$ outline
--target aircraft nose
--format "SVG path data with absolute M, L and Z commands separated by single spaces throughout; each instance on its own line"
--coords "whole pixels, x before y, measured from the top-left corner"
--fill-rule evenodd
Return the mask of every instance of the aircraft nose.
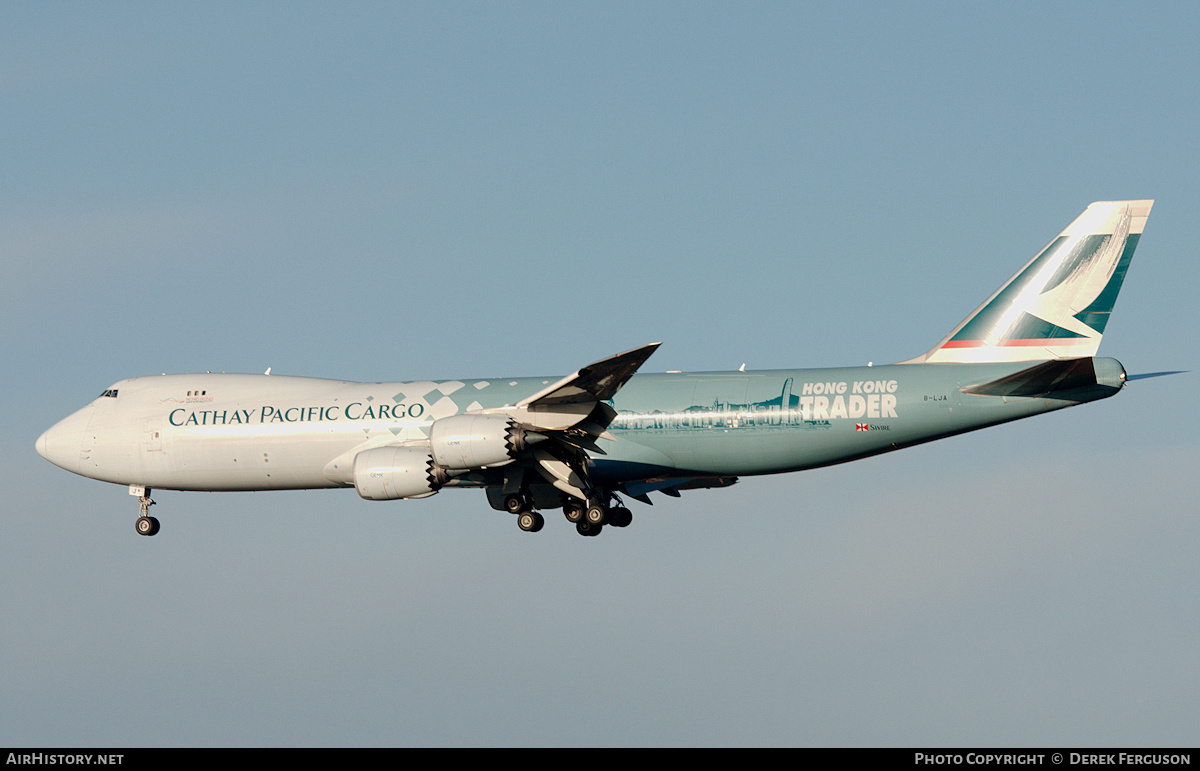
M 54 464 L 69 471 L 79 473 L 84 434 L 91 416 L 91 408 L 89 407 L 72 414 L 45 431 L 36 441 L 35 448 L 39 455 Z

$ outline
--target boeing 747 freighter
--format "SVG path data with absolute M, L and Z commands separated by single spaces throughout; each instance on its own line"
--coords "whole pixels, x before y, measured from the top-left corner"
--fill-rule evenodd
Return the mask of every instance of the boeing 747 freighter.
M 653 343 L 588 365 L 567 377 L 472 378 L 366 383 L 264 374 L 201 374 L 136 377 L 111 384 L 91 403 L 50 428 L 36 442 L 37 452 L 57 466 L 87 477 L 126 486 L 140 501 L 137 533 L 154 536 L 160 523 L 148 513 L 152 488 L 187 491 L 239 491 L 346 487 L 368 500 L 420 499 L 451 488 L 483 488 L 492 508 L 512 514 L 522 531 L 539 531 L 545 510 L 560 509 L 583 536 L 632 522 L 626 499 L 650 503 L 649 495 L 732 485 L 742 476 L 798 471 L 849 461 L 1116 395 L 1128 379 L 1119 361 L 1094 356 L 1153 204 L 1151 200 L 1093 203 L 1024 267 L 927 353 L 896 364 L 853 368 L 636 374 L 659 344 Z

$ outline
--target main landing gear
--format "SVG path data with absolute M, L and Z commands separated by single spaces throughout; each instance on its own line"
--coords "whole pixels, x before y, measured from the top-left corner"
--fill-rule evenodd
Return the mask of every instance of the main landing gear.
M 544 525 L 544 517 L 539 513 L 535 511 L 522 511 L 517 516 L 518 527 L 522 530 L 528 532 L 537 532 L 541 530 Z
M 627 527 L 632 521 L 632 512 L 620 504 L 612 506 L 594 499 L 585 506 L 575 502 L 568 504 L 564 506 L 564 514 L 569 521 L 575 523 L 577 532 L 582 536 L 597 536 L 606 525 L 620 528 Z
M 544 525 L 544 517 L 533 509 L 527 496 L 523 494 L 513 494 L 505 497 L 504 502 L 505 510 L 517 516 L 517 524 L 520 529 L 527 532 L 539 532 Z
M 160 524 L 157 518 L 148 515 L 149 507 L 156 504 L 149 496 L 152 492 L 150 488 L 135 486 L 130 486 L 129 494 L 138 496 L 140 505 L 140 515 L 135 524 L 135 528 L 139 535 L 152 536 L 159 532 Z
M 583 536 L 594 536 L 599 534 L 605 525 L 616 527 L 627 527 L 632 521 L 632 513 L 622 505 L 611 505 L 596 499 L 586 503 L 573 499 L 563 505 L 563 511 L 567 520 L 575 525 L 578 533 Z M 527 532 L 538 532 L 544 525 L 544 518 L 539 512 L 534 511 L 527 496 L 520 494 L 513 494 L 504 498 L 504 509 L 517 516 L 517 524 L 520 529 Z

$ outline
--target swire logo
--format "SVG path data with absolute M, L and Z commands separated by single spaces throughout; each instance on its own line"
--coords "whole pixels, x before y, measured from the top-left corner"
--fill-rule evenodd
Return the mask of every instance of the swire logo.
M 855 431 L 878 431 L 882 430 L 885 431 L 890 430 L 890 426 L 884 425 L 876 425 L 860 423 L 855 423 Z

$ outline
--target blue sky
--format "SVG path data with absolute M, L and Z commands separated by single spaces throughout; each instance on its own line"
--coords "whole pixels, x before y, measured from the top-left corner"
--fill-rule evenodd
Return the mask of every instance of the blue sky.
M 5 517 L 0 518 L 0 745 L 1195 745 L 1200 698 L 1196 478 L 1200 457 L 1191 374 L 1137 382 L 1115 399 L 840 467 L 766 478 L 637 507 L 631 528 L 581 540 L 560 517 L 530 537 L 473 492 L 449 491 L 424 501 L 372 504 L 349 492 L 156 495 L 163 532 L 149 540 L 133 533 L 136 503 L 124 489 L 66 474 L 33 453 L 37 434 L 121 378 L 158 372 L 247 371 L 371 380 L 564 374 L 603 356 L 661 339 L 647 371 L 856 365 L 901 360 L 924 352 L 1095 199 L 1157 199 L 1101 350 L 1135 372 L 1197 369 L 1198 64 L 1193 40 L 1200 13 L 1191 3 L 878 3 L 166 4 L 6 3 L 0 11 L 0 272 Z

